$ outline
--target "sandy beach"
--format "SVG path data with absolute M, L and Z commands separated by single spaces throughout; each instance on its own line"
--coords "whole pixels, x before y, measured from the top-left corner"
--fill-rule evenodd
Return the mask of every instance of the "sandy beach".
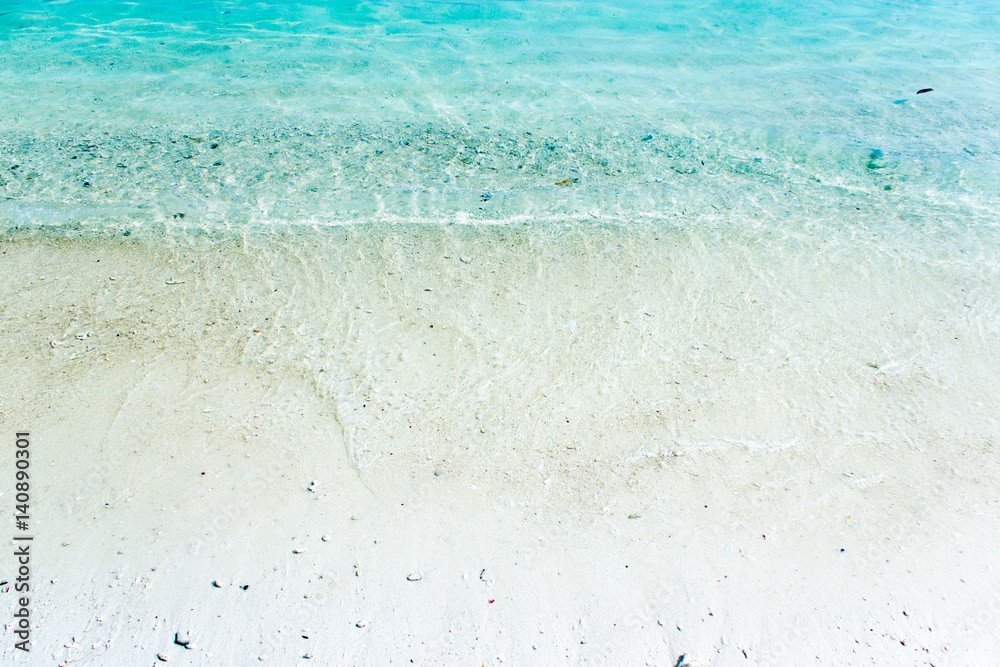
M 867 0 L 458 2 L 125 2 L 11 0 L 0 7 L 0 516 L 6 548 L 0 556 L 0 664 L 114 667 L 181 665 L 751 667 L 1000 666 L 1000 130 L 1000 48 L 995 5 L 982 0 L 873 3 Z
M 745 244 L 721 242 L 709 251 L 723 268 L 705 312 L 683 315 L 694 291 L 704 284 L 691 237 L 651 228 L 649 241 L 618 248 L 613 228 L 591 238 L 614 248 L 580 271 L 574 244 L 539 244 L 534 230 L 343 230 L 327 266 L 297 263 L 296 252 L 322 241 L 322 234 L 299 232 L 282 244 L 210 240 L 186 245 L 155 240 L 17 237 L 3 241 L 3 424 L 7 432 L 30 431 L 33 477 L 32 664 L 500 664 L 800 665 L 805 664 L 989 664 L 995 653 L 1000 604 L 993 553 L 997 535 L 996 358 L 978 354 L 992 334 L 978 321 L 942 313 L 947 327 L 923 329 L 926 345 L 940 351 L 906 367 L 888 310 L 871 330 L 871 357 L 822 356 L 829 343 L 890 301 L 904 319 L 935 298 L 928 268 L 924 295 L 889 290 L 825 328 L 825 339 L 795 336 L 798 357 L 743 343 L 775 329 L 786 311 L 814 298 L 821 312 L 857 281 L 831 258 L 802 271 L 823 279 L 759 307 L 746 300 L 728 327 L 721 309 L 763 285 L 747 267 Z M 557 297 L 567 284 L 611 273 L 614 265 L 629 280 L 591 282 L 587 300 Z M 969 302 L 951 308 L 983 312 L 992 287 L 970 285 Z M 326 327 L 329 349 L 305 353 L 295 343 Z M 315 300 L 327 304 L 324 322 L 294 312 Z M 13 457 L 7 457 L 3 499 L 12 497 Z M 26 661 L 7 641 L 4 659 Z M 665 270 L 686 275 L 664 283 Z

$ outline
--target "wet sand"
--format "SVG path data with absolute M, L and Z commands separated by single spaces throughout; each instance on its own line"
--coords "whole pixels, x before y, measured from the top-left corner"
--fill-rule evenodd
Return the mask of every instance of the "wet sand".
M 34 474 L 33 664 L 251 664 L 677 664 L 864 664 L 987 664 L 994 656 L 1000 598 L 992 563 L 997 534 L 995 287 L 966 276 L 958 264 L 910 262 L 888 282 L 865 282 L 882 255 L 814 255 L 777 241 L 772 251 L 793 261 L 770 267 L 766 246 L 651 227 L 648 239 L 615 230 L 359 227 L 250 238 L 12 235 L 2 242 L 2 422 L 7 432 L 31 431 Z M 959 277 L 967 292 L 961 305 L 945 298 Z M 3 656 L 24 663 L 8 642 Z M 12 458 L 2 488 L 9 499 Z

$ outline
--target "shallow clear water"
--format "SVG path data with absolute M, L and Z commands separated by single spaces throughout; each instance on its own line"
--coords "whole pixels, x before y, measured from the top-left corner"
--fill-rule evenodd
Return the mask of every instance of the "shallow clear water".
M 79 222 L 120 225 L 184 220 L 187 226 L 241 226 L 251 222 L 338 222 L 368 218 L 509 220 L 517 215 L 670 216 L 678 215 L 786 216 L 785 208 L 808 206 L 813 217 L 852 207 L 863 198 L 880 208 L 882 218 L 929 214 L 928 207 L 974 205 L 973 214 L 996 214 L 1000 144 L 994 121 L 1000 111 L 1000 25 L 990 2 L 794 3 L 674 2 L 659 6 L 639 2 L 373 3 L 354 4 L 19 2 L 6 5 L 1 17 L 0 116 L 5 223 Z
M 180 310 L 163 312 L 146 335 L 168 341 L 229 309 L 258 313 L 197 334 L 207 346 L 241 340 L 240 360 L 307 376 L 335 404 L 357 467 L 371 466 L 418 421 L 425 430 L 413 457 L 455 455 L 445 431 L 468 444 L 490 431 L 486 452 L 517 461 L 517 443 L 552 444 L 540 432 L 598 443 L 616 457 L 693 446 L 914 442 L 925 437 L 992 437 L 999 398 L 989 379 L 1000 367 L 997 302 L 1000 194 L 1000 26 L 991 2 L 671 2 L 346 3 L 342 4 L 15 2 L 0 12 L 0 189 L 0 221 L 9 239 L 85 237 L 109 247 L 137 242 L 229 257 L 214 268 L 190 260 L 200 286 Z M 97 298 L 81 315 L 97 331 L 115 326 Z M 75 359 L 72 346 L 51 353 Z

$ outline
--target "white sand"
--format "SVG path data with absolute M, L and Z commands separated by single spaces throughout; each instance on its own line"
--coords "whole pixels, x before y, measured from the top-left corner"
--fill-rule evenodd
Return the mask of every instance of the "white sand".
M 996 455 L 1000 401 L 997 288 L 987 270 L 877 246 L 859 254 L 846 239 L 814 240 L 825 252 L 789 238 L 715 240 L 662 230 L 632 236 L 610 229 L 555 240 L 548 231 L 345 231 L 330 244 L 305 232 L 286 240 L 176 244 L 130 240 L 4 240 L 0 262 L 0 417 L 8 454 L 0 467 L 0 511 L 11 517 L 14 432 L 31 431 L 33 484 L 32 652 L 15 652 L 9 625 L 1 653 L 14 664 L 140 665 L 157 663 L 206 665 L 561 664 L 652 665 L 986 665 L 998 660 L 1000 600 L 995 551 L 1000 541 L 1000 467 Z M 14 606 L 7 593 L 3 623 L 10 624 Z

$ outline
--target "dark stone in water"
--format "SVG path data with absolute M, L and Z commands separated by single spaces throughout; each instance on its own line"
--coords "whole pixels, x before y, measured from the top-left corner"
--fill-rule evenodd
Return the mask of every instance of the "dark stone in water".
M 872 170 L 882 169 L 888 166 L 881 162 L 884 156 L 883 152 L 879 149 L 872 149 L 869 156 L 869 160 L 866 166 L 867 169 Z

